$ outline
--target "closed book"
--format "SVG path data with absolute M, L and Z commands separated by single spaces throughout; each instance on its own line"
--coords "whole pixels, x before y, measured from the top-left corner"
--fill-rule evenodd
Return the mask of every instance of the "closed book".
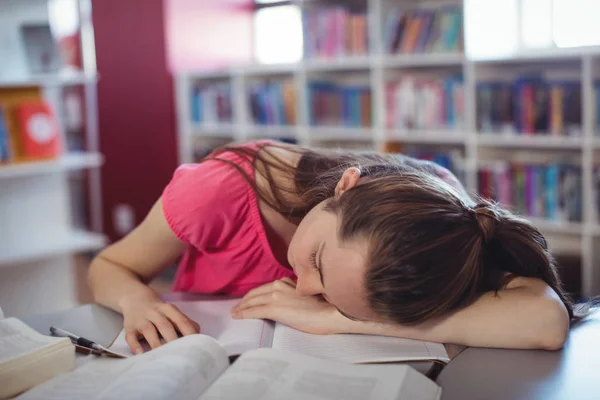
M 0 162 L 5 162 L 10 161 L 12 152 L 11 149 L 10 136 L 8 130 L 8 123 L 5 108 L 0 105 Z
M 25 158 L 30 159 L 45 159 L 58 157 L 61 151 L 60 128 L 57 120 L 49 104 L 42 102 L 25 102 L 17 105 L 16 110 L 19 128 L 19 134 Z

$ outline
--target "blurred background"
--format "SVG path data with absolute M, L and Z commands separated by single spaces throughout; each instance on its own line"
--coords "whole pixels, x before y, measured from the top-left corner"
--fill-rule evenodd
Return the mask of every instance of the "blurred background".
M 359 0 L 355 1 L 181 0 L 0 0 L 0 304 L 6 315 L 26 315 L 62 309 L 91 301 L 84 279 L 92 254 L 126 234 L 144 218 L 179 164 L 197 161 L 218 145 L 233 141 L 269 138 L 312 146 L 400 152 L 436 162 L 452 170 L 470 191 L 489 197 L 533 221 L 548 239 L 568 291 L 578 299 L 600 294 L 600 226 L 598 219 L 600 176 L 600 55 L 600 2 L 593 0 Z M 153 282 L 158 290 L 167 291 L 172 274 L 171 270 Z

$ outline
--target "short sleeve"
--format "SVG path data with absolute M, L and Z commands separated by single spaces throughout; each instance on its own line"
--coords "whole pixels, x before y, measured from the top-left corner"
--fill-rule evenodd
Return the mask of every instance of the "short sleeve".
M 236 232 L 236 228 L 245 211 L 249 189 L 249 185 L 237 169 L 225 162 L 216 160 L 208 160 L 198 164 L 184 164 L 176 170 L 172 179 L 165 189 L 162 197 L 163 211 L 168 224 L 176 236 L 182 241 L 200 250 L 219 247 L 224 243 Z

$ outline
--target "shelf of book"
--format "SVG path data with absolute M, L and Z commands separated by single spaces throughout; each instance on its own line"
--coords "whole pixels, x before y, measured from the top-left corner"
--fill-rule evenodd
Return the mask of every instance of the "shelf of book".
M 247 136 L 251 138 L 288 138 L 293 139 L 297 137 L 299 128 L 297 126 L 281 125 L 249 125 L 246 132 Z
M 530 217 L 524 217 L 531 222 L 543 233 L 554 233 L 572 235 L 582 235 L 584 232 L 584 226 L 582 223 L 562 221 L 553 221 Z
M 232 138 L 236 129 L 235 125 L 231 124 L 208 124 L 204 125 L 196 124 L 192 124 L 190 131 L 193 136 L 215 137 L 224 138 Z
M 68 236 L 67 240 L 57 241 L 49 241 L 38 247 L 32 247 L 30 243 L 25 243 L 20 247 L 13 247 L 4 249 L 0 253 L 0 267 L 7 267 L 15 264 L 26 263 L 50 257 L 73 253 L 78 253 L 99 250 L 107 244 L 107 238 L 101 234 L 90 232 L 74 230 Z
M 381 61 L 382 66 L 390 68 L 393 67 L 444 67 L 448 66 L 453 67 L 460 67 L 466 60 L 464 54 L 460 53 L 423 53 L 421 54 L 402 54 L 386 55 L 382 56 Z
M 373 66 L 375 61 L 374 57 L 366 56 L 348 56 L 344 57 L 324 59 L 317 59 L 307 60 L 302 63 L 302 68 L 309 72 L 332 71 L 359 70 L 368 70 Z
M 8 79 L 8 80 L 0 78 L 0 88 L 38 87 L 66 86 L 83 85 L 81 84 L 95 83 L 97 79 L 96 74 L 89 74 L 79 71 L 67 71 L 65 72 L 56 74 L 36 75 L 19 79 Z
M 445 130 L 403 130 L 389 129 L 385 131 L 385 140 L 392 141 L 397 141 L 409 143 L 438 144 L 458 145 L 467 143 L 468 136 L 459 131 Z
M 583 145 L 583 141 L 581 137 L 564 137 L 548 135 L 528 135 L 506 134 L 489 134 L 483 133 L 477 135 L 477 143 L 482 146 L 491 147 L 520 148 L 556 149 L 563 150 L 580 150 Z
M 324 126 L 316 126 L 308 128 L 308 133 L 310 137 L 311 141 L 364 141 L 371 142 L 374 140 L 373 135 L 373 128 L 354 128 L 346 127 Z
M 103 164 L 104 160 L 103 156 L 99 153 L 70 153 L 63 156 L 56 160 L 52 160 L 25 162 L 4 164 L 0 164 L 0 179 L 5 178 L 13 178 L 27 176 L 54 173 L 59 172 L 99 167 Z

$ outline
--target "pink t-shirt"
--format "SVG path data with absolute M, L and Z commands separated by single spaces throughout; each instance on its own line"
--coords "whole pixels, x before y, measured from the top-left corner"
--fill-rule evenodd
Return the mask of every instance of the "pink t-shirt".
M 205 293 L 223 293 L 233 295 L 243 295 L 252 289 L 266 283 L 286 277 L 294 277 L 294 272 L 277 261 L 270 247 L 262 221 L 256 195 L 247 181 L 233 166 L 219 160 L 208 160 L 198 164 L 188 164 L 180 166 L 162 196 L 164 214 L 169 225 L 178 238 L 189 245 L 180 263 L 173 287 L 174 291 Z M 252 161 L 230 152 L 224 152 L 215 157 L 234 162 L 254 180 Z M 258 144 L 248 144 L 255 149 Z

